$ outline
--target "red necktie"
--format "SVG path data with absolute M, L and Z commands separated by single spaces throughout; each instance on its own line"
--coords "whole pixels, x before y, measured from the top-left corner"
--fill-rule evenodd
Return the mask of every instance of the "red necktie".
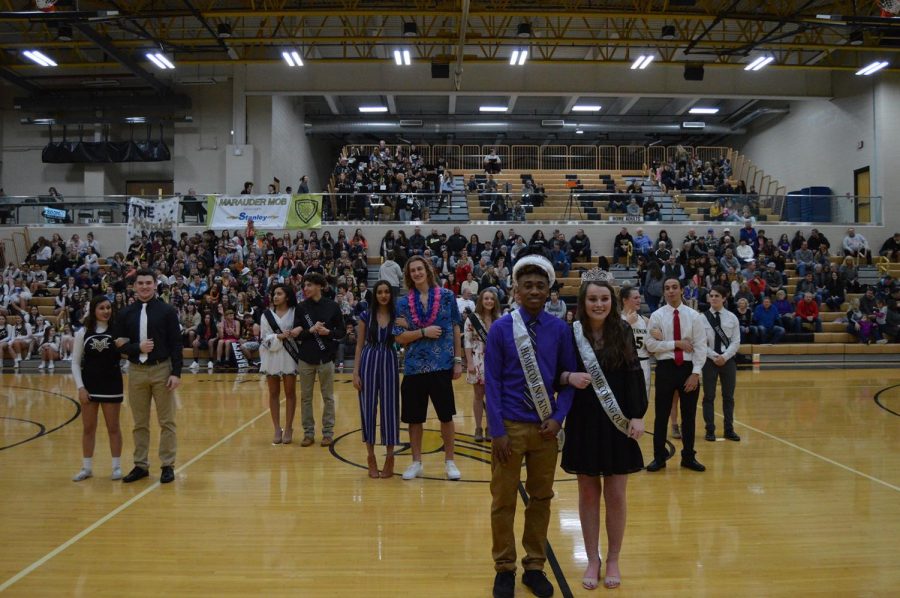
M 676 342 L 681 340 L 681 330 L 679 313 L 676 308 L 673 313 L 673 335 Z M 674 354 L 674 363 L 679 366 L 684 363 L 684 351 L 675 347 Z

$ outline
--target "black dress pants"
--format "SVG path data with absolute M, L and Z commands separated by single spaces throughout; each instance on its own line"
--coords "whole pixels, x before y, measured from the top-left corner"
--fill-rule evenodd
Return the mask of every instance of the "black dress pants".
M 672 359 L 658 361 L 656 369 L 655 397 L 654 448 L 654 459 L 664 463 L 667 456 L 666 442 L 669 418 L 672 406 L 674 393 L 679 391 L 680 399 L 681 428 L 683 448 L 681 453 L 682 459 L 692 459 L 695 455 L 694 447 L 696 411 L 701 383 L 698 381 L 697 388 L 690 392 L 684 391 L 684 385 L 692 373 L 693 365 L 689 360 L 678 366 Z

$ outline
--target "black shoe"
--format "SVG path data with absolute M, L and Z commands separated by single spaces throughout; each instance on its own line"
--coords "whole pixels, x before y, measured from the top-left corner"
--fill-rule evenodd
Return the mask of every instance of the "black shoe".
M 681 463 L 681 467 L 689 469 L 698 472 L 704 472 L 706 469 L 706 467 L 700 463 L 693 457 L 689 459 L 682 459 Z
M 164 484 L 173 482 L 175 478 L 174 469 L 172 466 L 162 466 L 161 471 L 160 483 Z
M 496 574 L 493 589 L 493 598 L 513 598 L 515 591 L 515 571 L 503 571 Z
M 149 474 L 148 470 L 137 466 L 136 466 L 122 479 L 123 483 L 131 483 L 141 479 L 147 477 Z
M 706 441 L 714 442 L 716 441 L 716 437 L 714 433 L 712 432 L 707 432 L 704 437 Z M 727 438 L 727 433 L 726 436 Z
M 554 595 L 554 588 L 547 578 L 543 571 L 539 570 L 526 570 L 523 575 L 522 580 L 523 584 L 531 590 L 534 595 L 540 598 L 548 598 Z
M 655 472 L 660 470 L 666 468 L 666 462 L 655 459 L 646 466 L 646 470 L 649 472 Z
M 734 431 L 730 431 L 725 433 L 724 437 L 728 440 L 739 442 L 741 439 L 739 435 L 737 435 Z

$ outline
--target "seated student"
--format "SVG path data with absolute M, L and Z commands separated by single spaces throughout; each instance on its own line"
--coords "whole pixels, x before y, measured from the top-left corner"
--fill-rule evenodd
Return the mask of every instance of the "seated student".
M 775 299 L 774 304 L 779 313 L 782 327 L 793 332 L 800 332 L 796 319 L 795 310 L 793 303 L 787 297 L 785 290 L 779 290 L 775 295 Z
M 760 343 L 777 344 L 785 333 L 785 329 L 778 324 L 780 321 L 780 316 L 777 309 L 772 304 L 770 297 L 764 297 L 762 303 L 756 307 L 753 313 L 753 319 L 757 328 Z
M 822 324 L 819 315 L 819 309 L 812 292 L 806 292 L 803 299 L 797 303 L 796 310 L 796 329 L 799 333 L 806 327 L 812 328 L 816 332 L 822 332 Z
M 654 221 L 659 220 L 660 216 L 660 212 L 659 207 L 655 199 L 651 196 L 646 199 L 643 206 L 644 219 L 648 221 Z
M 608 203 L 607 210 L 613 213 L 626 213 L 626 205 L 624 200 L 621 196 L 613 195 Z
M 550 254 L 551 260 L 555 270 L 562 272 L 563 277 L 568 277 L 571 268 L 571 264 L 567 253 L 561 249 L 558 241 L 554 241 Z
M 485 172 L 489 174 L 497 174 L 501 172 L 501 158 L 496 154 L 496 150 L 492 148 L 489 153 L 484 157 L 483 162 Z

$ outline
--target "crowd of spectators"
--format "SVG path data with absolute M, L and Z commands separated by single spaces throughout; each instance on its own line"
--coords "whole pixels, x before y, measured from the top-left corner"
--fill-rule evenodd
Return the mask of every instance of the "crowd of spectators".
M 820 310 L 841 311 L 850 293 L 861 293 L 841 320 L 860 342 L 897 341 L 900 284 L 887 273 L 874 284 L 861 285 L 858 269 L 872 253 L 865 238 L 851 229 L 836 247 L 818 230 L 772 239 L 748 222 L 735 234 L 727 227 L 717 234 L 711 227 L 702 237 L 693 229 L 677 244 L 661 229 L 654 240 L 637 227 L 633 236 L 625 227 L 617 235 L 611 259 L 593 247 L 583 228 L 568 238 L 558 229 L 547 235 L 538 229 L 527 238 L 510 228 L 482 241 L 477 234 L 464 235 L 458 226 L 450 236 L 433 229 L 427 234 L 417 225 L 412 232 L 387 230 L 383 238 L 370 243 L 360 231 L 301 231 L 291 234 L 258 233 L 254 230 L 172 234 L 159 232 L 136 239 L 125 252 L 103 253 L 99 242 L 89 233 L 84 240 L 76 234 L 65 240 L 58 234 L 35 241 L 24 264 L 9 263 L 3 271 L 0 304 L 0 351 L 4 360 L 39 356 L 48 365 L 69 355 L 74 330 L 79 328 L 91 297 L 101 292 L 112 301 L 114 314 L 134 301 L 130 279 L 140 267 L 156 271 L 160 296 L 179 311 L 186 347 L 194 349 L 194 367 L 200 367 L 200 350 L 209 350 L 208 367 L 235 362 L 234 345 L 252 363 L 258 350 L 259 324 L 270 286 L 279 282 L 291 284 L 302 301 L 302 278 L 311 271 L 325 275 L 329 284 L 324 294 L 339 303 L 349 333 L 371 300 L 368 256 L 382 256 L 379 275 L 400 292 L 403 266 L 411 255 L 424 255 L 431 261 L 443 286 L 457 294 L 463 312 L 483 289 L 493 288 L 504 303 L 512 307 L 510 271 L 519 253 L 526 249 L 547 255 L 561 275 L 547 308 L 555 316 L 571 320 L 573 311 L 558 294 L 571 270 L 596 260 L 600 268 L 616 270 L 622 260 L 634 266 L 648 308 L 652 313 L 660 304 L 664 279 L 674 276 L 683 282 L 687 304 L 706 309 L 706 295 L 714 284 L 731 289 L 729 304 L 740 320 L 745 342 L 777 342 L 785 332 L 822 330 Z M 878 253 L 897 261 L 900 234 L 886 240 Z M 786 263 L 795 263 L 802 280 L 787 293 Z M 350 334 L 341 347 L 338 368 L 355 341 Z M 33 297 L 52 297 L 41 310 L 32 301 Z M 837 266 L 829 258 L 833 254 L 846 256 Z

